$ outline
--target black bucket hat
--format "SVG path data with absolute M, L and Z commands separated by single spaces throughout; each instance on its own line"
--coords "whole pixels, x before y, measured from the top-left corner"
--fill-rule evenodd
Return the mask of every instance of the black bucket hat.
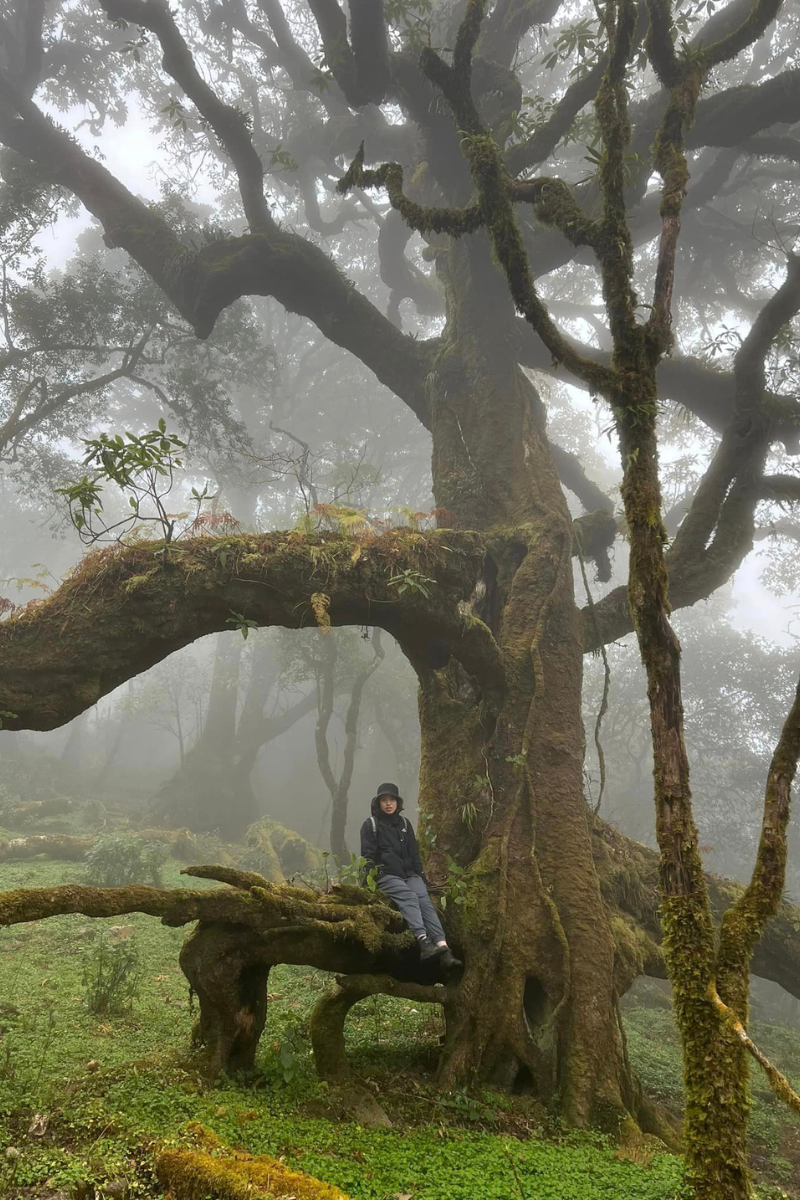
M 398 812 L 402 809 L 404 803 L 396 784 L 387 782 L 379 785 L 371 804 L 372 809 L 379 807 L 379 801 L 381 796 L 390 796 L 394 798 L 398 801 Z

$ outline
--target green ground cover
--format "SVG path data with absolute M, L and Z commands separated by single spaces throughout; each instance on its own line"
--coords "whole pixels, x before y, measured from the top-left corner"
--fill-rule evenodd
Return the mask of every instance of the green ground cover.
M 354 1068 L 378 1090 L 394 1128 L 380 1131 L 337 1120 L 327 1089 L 316 1080 L 305 1027 L 309 1009 L 329 980 L 325 973 L 283 966 L 270 973 L 270 1018 L 252 1077 L 209 1085 L 202 1075 L 202 1059 L 189 1048 L 194 1014 L 177 958 L 184 931 L 164 928 L 154 918 L 134 915 L 104 921 L 71 916 L 0 930 L 0 1194 L 13 1200 L 67 1193 L 100 1196 L 109 1182 L 127 1181 L 130 1198 L 161 1196 L 150 1170 L 157 1141 L 178 1142 L 183 1124 L 198 1119 L 227 1143 L 255 1153 L 284 1155 L 288 1163 L 340 1187 L 355 1200 L 476 1200 L 671 1200 L 681 1194 L 681 1160 L 674 1155 L 640 1152 L 629 1158 L 600 1136 L 564 1132 L 530 1096 L 437 1094 L 430 1074 L 442 1028 L 439 1011 L 380 996 L 356 1006 L 348 1023 L 348 1048 Z M 633 1006 L 626 1013 L 630 1054 L 649 1092 L 676 1109 L 680 1102 L 680 1061 L 670 1012 Z M 90 1013 L 85 968 L 97 963 L 97 943 L 112 925 L 133 927 L 121 937 L 139 956 L 137 994 L 129 1010 L 117 1015 Z M 756 1164 L 770 1182 L 763 1196 L 798 1195 L 792 1127 L 778 1108 L 758 1091 L 754 1118 Z M 0 889 L 84 881 L 84 866 L 38 861 L 0 866 Z M 762 1043 L 796 1085 L 800 1080 L 800 1037 L 783 1029 L 757 1031 Z M 178 865 L 170 861 L 164 871 L 167 886 L 179 883 Z

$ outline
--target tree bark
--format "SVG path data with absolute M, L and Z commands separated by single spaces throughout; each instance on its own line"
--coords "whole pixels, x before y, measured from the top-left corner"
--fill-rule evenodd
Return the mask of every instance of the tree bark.
M 559 1093 L 565 1118 L 576 1125 L 598 1124 L 617 1135 L 628 1122 L 636 1104 L 620 1036 L 615 987 L 615 944 L 593 861 L 582 779 L 584 733 L 581 720 L 582 642 L 572 583 L 570 518 L 546 436 L 542 404 L 510 353 L 516 326 L 504 286 L 481 235 L 452 252 L 447 269 L 450 320 L 431 388 L 434 490 L 437 504 L 457 526 L 482 529 L 516 525 L 511 539 L 487 537 L 486 586 L 473 597 L 472 616 L 487 622 L 501 650 L 507 685 L 501 697 L 488 696 L 459 664 L 420 663 L 421 821 L 432 876 L 444 879 L 450 858 L 466 869 L 459 905 L 447 905 L 448 926 L 466 960 L 463 981 L 446 1007 L 447 1035 L 440 1071 L 442 1084 L 458 1087 L 474 1076 L 508 1088 L 525 1083 L 547 1101 Z

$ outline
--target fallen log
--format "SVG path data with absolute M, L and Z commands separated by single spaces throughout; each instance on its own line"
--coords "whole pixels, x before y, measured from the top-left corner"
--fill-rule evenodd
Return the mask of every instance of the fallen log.
M 67 861 L 83 861 L 87 853 L 95 843 L 96 839 L 92 837 L 75 836 L 59 834 L 45 834 L 16 838 L 0 842 L 0 862 L 23 861 L 44 855 L 49 858 Z
M 661 948 L 659 870 L 659 852 L 632 840 L 610 825 L 598 820 L 593 828 L 593 851 L 604 899 L 611 909 L 627 919 L 628 924 L 638 931 L 642 957 L 639 973 L 668 978 Z M 778 983 L 791 995 L 800 999 L 800 908 L 782 900 L 777 915 L 769 921 L 760 942 L 756 946 L 751 965 L 752 975 Z M 707 873 L 706 878 L 712 910 L 717 921 L 742 893 L 743 886 L 725 878 Z
M 250 827 L 246 834 L 246 846 L 263 861 L 263 876 L 274 884 L 282 884 L 295 875 L 314 874 L 321 866 L 323 859 L 320 851 L 295 831 L 269 819 L 263 819 Z M 99 840 L 111 835 L 107 832 L 99 835 L 76 836 L 57 833 L 29 835 L 0 842 L 0 861 L 23 861 L 42 856 L 55 860 L 82 861 Z M 189 830 L 148 828 L 143 830 L 122 829 L 115 832 L 136 837 L 149 842 L 160 842 L 169 846 L 171 854 L 180 861 L 187 862 L 198 856 L 197 837 Z M 241 855 L 243 848 L 230 846 L 230 855 Z

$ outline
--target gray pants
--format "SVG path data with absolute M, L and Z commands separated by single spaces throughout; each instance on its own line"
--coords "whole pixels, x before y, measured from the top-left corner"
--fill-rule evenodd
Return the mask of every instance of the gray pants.
M 382 874 L 377 881 L 378 887 L 396 906 L 408 926 L 417 937 L 427 936 L 434 943 L 446 940 L 444 931 L 423 879 L 417 875 L 404 880 L 391 874 Z

